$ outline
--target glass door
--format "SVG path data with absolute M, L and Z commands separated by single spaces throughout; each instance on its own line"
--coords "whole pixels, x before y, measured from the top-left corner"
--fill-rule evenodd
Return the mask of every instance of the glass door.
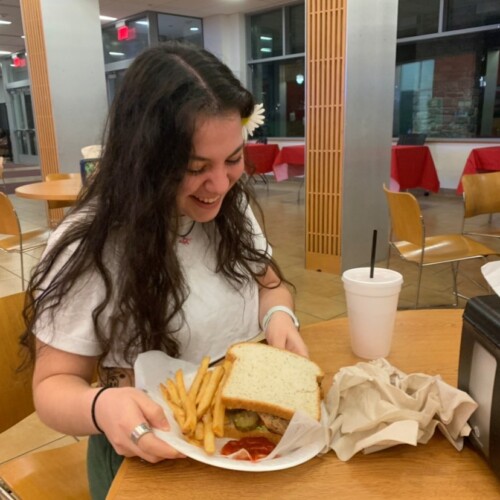
M 8 91 L 12 102 L 13 118 L 13 141 L 14 139 L 13 149 L 16 163 L 36 164 L 39 162 L 37 140 L 34 119 L 30 88 L 28 87 L 15 88 Z

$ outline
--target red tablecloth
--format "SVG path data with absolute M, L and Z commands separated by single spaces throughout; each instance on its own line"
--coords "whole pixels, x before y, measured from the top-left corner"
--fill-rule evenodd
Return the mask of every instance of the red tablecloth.
M 247 163 L 256 170 L 247 170 L 247 174 L 264 174 L 273 171 L 273 166 L 275 159 L 279 152 L 279 146 L 276 144 L 258 144 L 250 143 L 245 145 L 244 152 Z
M 491 171 L 500 171 L 500 146 L 493 147 L 489 147 L 472 149 L 467 159 L 457 190 L 457 194 L 462 194 L 463 190 L 461 179 L 463 175 L 488 172 Z
M 274 162 L 273 168 L 276 180 L 278 182 L 286 180 L 291 177 L 304 175 L 305 155 L 305 145 L 297 145 L 295 146 L 286 146 L 282 147 L 275 159 Z
M 391 173 L 391 180 L 396 182 L 399 190 L 404 190 L 419 187 L 434 192 L 438 192 L 440 187 L 440 183 L 432 156 L 427 146 L 401 146 L 392 146 Z M 394 183 L 391 181 L 391 187 L 394 188 Z

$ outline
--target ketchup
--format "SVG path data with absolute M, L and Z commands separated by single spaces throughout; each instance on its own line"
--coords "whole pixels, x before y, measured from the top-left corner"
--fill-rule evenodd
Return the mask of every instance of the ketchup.
M 235 459 L 256 461 L 264 458 L 272 452 L 276 445 L 270 442 L 266 437 L 245 437 L 238 440 L 232 440 L 227 442 L 223 447 L 220 454 L 227 456 L 238 452 L 242 450 L 246 450 L 247 454 L 242 453 L 235 457 Z

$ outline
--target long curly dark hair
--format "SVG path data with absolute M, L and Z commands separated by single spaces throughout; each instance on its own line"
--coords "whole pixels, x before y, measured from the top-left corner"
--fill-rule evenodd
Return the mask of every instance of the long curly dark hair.
M 160 349 L 172 356 L 180 355 L 172 319 L 180 313 L 188 292 L 175 250 L 178 228 L 176 194 L 185 174 L 192 151 L 196 117 L 237 111 L 243 118 L 250 116 L 254 107 L 253 97 L 234 76 L 227 66 L 205 50 L 177 43 L 167 43 L 142 52 L 130 66 L 110 110 L 103 141 L 105 145 L 98 169 L 77 202 L 73 212 L 79 214 L 41 260 L 30 280 L 24 313 L 26 329 L 20 343 L 27 348 L 32 362 L 35 356 L 34 335 L 35 323 L 42 313 L 57 314 L 66 296 L 79 280 L 91 273 L 100 277 L 105 291 L 104 299 L 91 313 L 95 334 L 102 348 L 100 363 L 112 348 L 120 347 L 126 361 L 132 364 L 136 351 Z M 215 225 L 220 237 L 217 253 L 217 269 L 237 288 L 244 283 L 262 276 L 269 265 L 274 269 L 281 281 L 285 281 L 275 261 L 265 253 L 255 249 L 251 223 L 245 215 L 245 205 L 250 202 L 260 210 L 243 177 L 227 192 L 217 218 L 207 225 Z M 110 274 L 106 261 L 110 255 L 118 262 L 119 276 Z M 71 244 L 72 255 L 60 269 L 55 263 Z M 104 325 L 102 313 L 112 307 L 111 320 Z

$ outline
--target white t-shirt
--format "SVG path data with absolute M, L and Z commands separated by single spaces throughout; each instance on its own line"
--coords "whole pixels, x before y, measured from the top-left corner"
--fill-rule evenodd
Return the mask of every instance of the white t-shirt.
M 188 288 L 187 298 L 183 305 L 185 322 L 175 335 L 180 345 L 180 358 L 198 364 L 203 356 L 208 355 L 214 360 L 222 357 L 230 344 L 255 337 L 260 331 L 258 319 L 258 284 L 252 280 L 246 285 L 234 287 L 221 273 L 216 273 L 216 247 L 210 240 L 201 223 L 196 223 L 187 236 L 178 238 L 177 253 Z M 100 276 L 94 272 L 78 280 L 57 310 L 54 319 L 49 312 L 42 314 L 35 324 L 35 335 L 43 342 L 63 351 L 88 356 L 96 356 L 102 352 L 95 336 L 91 313 L 104 298 L 104 288 Z M 250 207 L 245 211 L 252 223 L 256 248 L 271 254 L 271 250 Z M 108 354 L 103 363 L 104 367 L 117 367 L 130 368 L 119 351 L 115 350 Z M 71 222 L 70 217 L 53 233 L 46 251 L 50 249 Z M 106 266 L 112 275 L 116 276 L 118 272 L 116 260 L 107 255 L 105 259 Z M 192 226 L 192 220 L 182 216 L 180 234 L 185 234 Z M 112 307 L 110 303 L 101 316 L 104 326 L 109 319 Z M 64 264 L 65 260 L 61 255 L 50 274 L 53 275 Z M 67 259 L 76 247 L 77 242 L 66 249 L 65 254 Z M 154 265 L 144 272 L 154 272 Z M 179 315 L 174 321 L 182 321 Z

